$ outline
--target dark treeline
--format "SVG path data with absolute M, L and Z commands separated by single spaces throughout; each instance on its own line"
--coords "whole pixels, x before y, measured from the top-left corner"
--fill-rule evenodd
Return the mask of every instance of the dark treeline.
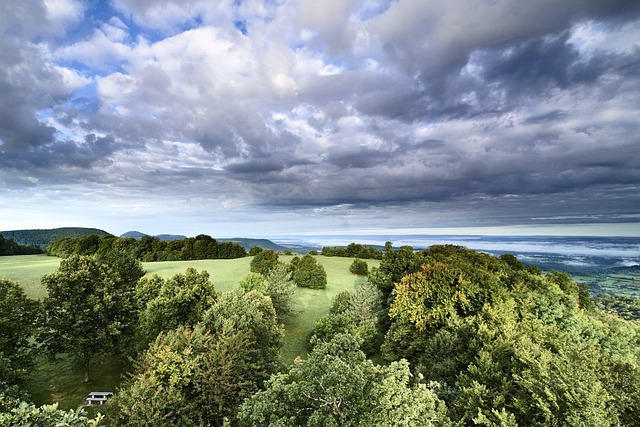
M 247 255 L 243 247 L 233 242 L 220 242 L 209 236 L 202 234 L 194 238 L 188 238 L 181 240 L 163 241 L 156 237 L 145 236 L 138 240 L 126 237 L 102 236 L 92 235 L 79 238 L 73 237 L 60 239 L 51 243 L 46 250 L 47 254 L 64 258 L 74 255 L 104 255 L 114 252 L 125 253 L 143 262 L 164 261 L 178 261 L 204 259 L 225 259 L 240 258 Z
M 371 246 L 366 246 L 355 243 L 351 243 L 346 247 L 332 247 L 326 246 L 322 248 L 321 254 L 325 256 L 346 257 L 355 258 L 374 259 L 378 260 L 382 259 L 383 251 Z
M 112 236 L 104 230 L 94 228 L 72 227 L 62 227 L 53 229 L 31 229 L 7 231 L 1 231 L 6 239 L 12 239 L 17 243 L 21 245 L 36 245 L 44 250 L 51 242 L 68 237 L 82 237 L 90 235 L 105 236 Z
M 13 255 L 25 255 L 38 254 L 43 253 L 39 246 L 35 245 L 21 245 L 17 243 L 12 239 L 7 239 L 0 233 L 0 256 Z

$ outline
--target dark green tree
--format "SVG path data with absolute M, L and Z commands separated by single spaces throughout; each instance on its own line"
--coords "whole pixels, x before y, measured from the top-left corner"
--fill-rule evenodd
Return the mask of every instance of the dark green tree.
M 109 403 L 108 419 L 112 425 L 141 426 L 222 426 L 225 417 L 232 417 L 239 403 L 258 389 L 254 373 L 256 367 L 253 363 L 255 348 L 247 333 L 229 330 L 224 326 L 218 333 L 213 334 L 200 325 L 192 328 L 181 326 L 177 329 L 161 334 L 144 354 L 136 361 L 134 372 L 121 389 Z
M 44 316 L 39 335 L 39 341 L 50 354 L 67 353 L 79 359 L 83 363 L 85 383 L 89 380 L 89 363 L 93 355 L 116 350 L 124 332 L 129 330 L 136 319 L 135 290 L 136 281 L 132 279 L 145 274 L 140 270 L 137 275 L 122 275 L 110 265 L 98 261 L 91 257 L 75 255 L 61 261 L 59 268 L 53 273 L 42 278 L 42 283 L 47 288 L 48 296 L 43 300 Z
M 327 282 L 327 276 L 324 268 L 312 255 L 305 255 L 300 260 L 295 267 L 293 275 L 293 279 L 297 286 L 315 289 L 322 289 L 326 288 Z
M 353 274 L 364 276 L 368 275 L 368 266 L 367 262 L 359 259 L 355 259 L 352 263 L 350 267 L 350 272 Z
M 263 276 L 267 276 L 273 267 L 275 267 L 278 263 L 278 254 L 273 250 L 263 250 L 256 254 L 250 263 L 250 271 L 255 273 L 259 273 L 263 275 Z

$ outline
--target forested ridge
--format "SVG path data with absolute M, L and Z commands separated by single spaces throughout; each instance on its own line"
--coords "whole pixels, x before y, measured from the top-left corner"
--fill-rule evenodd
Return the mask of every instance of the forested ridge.
M 3 280 L 0 303 L 13 308 L 2 317 L 0 327 L 12 333 L 13 340 L 0 342 L 5 407 L 0 422 L 24 419 L 28 412 L 44 418 L 43 411 L 22 402 L 29 398 L 19 391 L 21 370 L 27 367 L 34 342 L 50 353 L 73 353 L 88 366 L 93 351 L 110 351 L 136 360 L 128 378 L 106 407 L 106 418 L 90 420 L 85 415 L 50 409 L 47 416 L 72 417 L 78 425 L 245 426 L 640 426 L 640 323 L 614 315 L 616 306 L 630 312 L 637 307 L 637 299 L 593 299 L 585 286 L 576 284 L 566 272 L 542 273 L 538 268 L 524 265 L 512 255 L 493 256 L 450 245 L 437 245 L 420 252 L 406 246 L 396 249 L 388 243 L 379 265 L 356 288 L 338 293 L 328 314 L 319 320 L 309 339 L 309 354 L 287 367 L 277 357 L 284 338 L 281 322 L 290 314 L 289 298 L 299 276 L 305 278 L 318 267 L 310 255 L 284 265 L 274 251 L 258 251 L 249 273 L 232 292 L 217 292 L 207 273 L 190 269 L 169 279 L 144 275 L 138 260 L 115 251 L 98 251 L 92 256 L 73 254 L 63 260 L 58 271 L 42 279 L 50 293 L 41 306 L 27 300 L 16 285 Z M 91 320 L 81 317 L 88 312 L 98 313 L 102 322 L 89 337 L 79 332 Z M 375 365 L 368 356 L 384 361 Z
M 103 236 L 111 236 L 111 234 L 103 230 L 93 228 L 73 227 L 62 227 L 53 229 L 32 229 L 5 231 L 0 232 L 6 239 L 12 239 L 17 243 L 21 245 L 37 245 L 43 250 L 52 242 L 63 238 L 74 237 L 78 238 L 90 235 Z

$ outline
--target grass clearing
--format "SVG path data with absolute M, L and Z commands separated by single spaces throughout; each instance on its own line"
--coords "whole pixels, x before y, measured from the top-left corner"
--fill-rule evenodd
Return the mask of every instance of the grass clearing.
M 47 290 L 41 285 L 41 277 L 47 274 L 53 273 L 59 266 L 60 262 L 60 258 L 47 256 L 46 254 L 40 254 L 38 255 L 26 255 L 4 256 L 0 256 L 0 276 L 19 283 L 23 288 L 27 297 L 40 300 L 47 296 Z
M 31 395 L 32 399 L 37 405 L 48 404 L 58 402 L 61 409 L 75 409 L 82 406 L 87 395 L 92 391 L 115 391 L 122 381 L 122 376 L 129 368 L 128 364 L 122 358 L 111 355 L 107 355 L 101 359 L 92 360 L 90 368 L 90 379 L 88 383 L 83 382 L 83 371 L 80 365 L 69 357 L 62 355 L 53 360 L 38 356 L 34 367 L 25 381 L 25 388 Z
M 69 358 L 62 357 L 52 361 L 40 356 L 36 361 L 36 365 L 27 379 L 25 387 L 31 394 L 35 404 L 59 402 L 61 409 L 74 409 L 81 405 L 83 400 L 90 391 L 115 391 L 122 380 L 122 376 L 130 366 L 124 361 L 112 356 L 108 356 L 103 359 L 92 361 L 89 384 L 83 383 L 82 369 Z M 296 356 L 306 356 L 306 341 L 317 320 L 327 314 L 335 295 L 344 290 L 353 290 L 356 284 L 367 279 L 354 275 L 348 271 L 354 258 L 326 257 L 320 255 L 315 257 L 327 272 L 327 288 L 323 290 L 297 288 L 294 296 L 297 312 L 284 322 L 285 330 L 285 341 L 280 353 L 284 363 L 291 364 Z M 192 267 L 199 271 L 206 270 L 217 291 L 226 292 L 232 290 L 243 276 L 249 272 L 252 257 L 229 260 L 203 260 L 156 262 L 142 263 L 147 275 L 155 274 L 167 278 L 179 273 L 184 273 L 187 268 Z M 40 279 L 43 275 L 53 273 L 58 267 L 61 259 L 44 255 L 29 255 L 23 256 L 0 257 L 0 275 L 20 283 L 29 297 L 42 300 L 46 295 L 46 289 L 40 284 Z M 370 268 L 379 266 L 380 261 L 366 260 Z M 279 259 L 283 262 L 290 262 L 293 257 L 280 255 Z

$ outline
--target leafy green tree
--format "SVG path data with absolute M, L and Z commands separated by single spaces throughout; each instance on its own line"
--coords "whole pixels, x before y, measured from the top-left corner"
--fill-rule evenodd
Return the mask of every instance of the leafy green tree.
M 245 400 L 239 411 L 238 419 L 241 426 L 360 426 L 364 427 L 385 426 L 450 426 L 445 407 L 432 391 L 423 384 L 411 384 L 408 366 L 405 362 L 392 363 L 388 366 L 375 366 L 360 350 L 357 338 L 343 334 L 326 343 L 318 344 L 308 358 L 292 366 L 288 372 L 275 375 L 267 382 L 265 390 L 257 393 L 249 399 Z
M 376 352 L 380 343 L 379 328 L 380 321 L 383 314 L 382 296 L 379 290 L 372 284 L 366 282 L 357 285 L 353 293 L 344 291 L 336 295 L 329 313 L 318 320 L 311 335 L 310 344 L 314 342 L 325 342 L 331 340 L 336 334 L 348 333 L 358 337 L 361 343 L 361 350 L 368 354 L 372 354 Z
M 24 401 L 19 401 L 8 410 L 0 412 L 0 425 L 5 426 L 54 426 L 77 427 L 95 427 L 105 424 L 101 421 L 105 418 L 98 413 L 94 418 L 89 418 L 84 409 L 66 411 L 58 409 L 58 404 L 46 405 L 39 407 Z
M 278 254 L 273 250 L 263 250 L 256 254 L 250 263 L 250 271 L 255 273 L 259 273 L 263 275 L 263 276 L 267 276 L 273 267 L 278 264 Z
M 248 253 L 249 256 L 254 256 L 263 251 L 263 248 L 259 246 L 255 246 L 251 247 Z
M 350 267 L 350 272 L 353 274 L 365 276 L 368 275 L 368 266 L 367 262 L 359 259 L 355 259 L 352 263 Z
M 129 330 L 136 317 L 136 310 L 134 294 L 136 282 L 132 280 L 136 275 L 122 275 L 110 265 L 102 263 L 90 257 L 75 255 L 61 261 L 59 268 L 53 273 L 42 278 L 42 282 L 47 289 L 48 295 L 43 301 L 44 317 L 39 336 L 39 341 L 49 353 L 67 353 L 79 359 L 84 367 L 84 379 L 86 383 L 89 379 L 89 364 L 92 356 L 117 349 L 123 332 Z M 143 271 L 139 271 L 137 275 L 142 276 Z
M 271 299 L 279 321 L 295 313 L 296 310 L 293 296 L 295 292 L 296 286 L 293 280 L 291 271 L 283 265 L 279 264 L 270 270 L 266 278 L 267 284 L 267 294 Z
M 284 335 L 283 328 L 278 322 L 276 312 L 269 297 L 255 291 L 245 292 L 240 289 L 222 294 L 215 303 L 203 316 L 202 324 L 213 334 L 219 334 L 223 331 L 230 335 L 243 333 L 247 335 L 254 351 L 252 362 L 255 367 L 254 375 L 258 384 L 267 379 L 270 374 L 278 371 L 280 367 L 279 352 Z
M 205 312 L 215 303 L 217 296 L 214 286 L 209 279 L 209 273 L 204 270 L 200 272 L 192 268 L 187 268 L 184 274 L 177 274 L 166 280 L 156 275 L 141 279 L 136 289 L 137 304 L 140 309 L 138 331 L 144 342 L 148 342 L 154 339 L 161 332 L 174 329 L 181 325 L 194 326 L 201 320 Z
M 108 420 L 114 425 L 141 426 L 222 426 L 225 417 L 232 417 L 239 403 L 257 390 L 257 383 L 254 377 L 255 366 L 251 363 L 255 351 L 247 333 L 230 331 L 223 327 L 219 333 L 213 334 L 200 325 L 192 328 L 181 326 L 177 329 L 161 334 L 144 354 L 135 363 L 135 371 L 109 403 Z
M 451 418 L 462 425 L 525 425 L 536 426 L 559 425 L 636 425 L 640 384 L 635 378 L 640 357 L 640 327 L 586 306 L 589 297 L 564 273 L 550 273 L 544 276 L 509 257 L 496 258 L 455 246 L 436 246 L 423 253 L 426 263 L 416 272 L 406 275 L 395 286 L 390 313 L 392 324 L 385 338 L 383 353 L 388 361 L 407 359 L 415 370 L 425 376 L 426 380 L 439 382 L 438 395 L 447 402 Z
M 262 274 L 258 273 L 251 272 L 243 276 L 237 285 L 241 288 L 246 292 L 254 290 L 266 295 L 268 286 L 267 282 L 265 278 Z
M 28 299 L 20 285 L 4 278 L 0 278 L 0 355 L 6 358 L 11 370 L 18 374 L 30 365 L 32 347 L 29 341 L 35 330 L 36 320 L 40 306 L 36 301 Z
M 297 286 L 301 287 L 305 287 L 313 289 L 322 289 L 326 288 L 327 282 L 327 276 L 324 268 L 312 255 L 305 255 L 300 260 L 295 267 L 293 275 L 293 279 Z

